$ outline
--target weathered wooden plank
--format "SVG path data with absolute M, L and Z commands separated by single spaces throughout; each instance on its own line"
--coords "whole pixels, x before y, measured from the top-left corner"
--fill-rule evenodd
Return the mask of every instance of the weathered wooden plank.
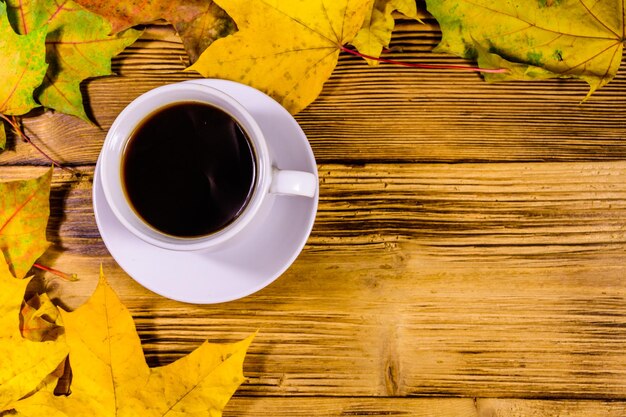
M 626 215 L 624 201 L 626 188 L 621 184 L 626 173 L 624 162 L 613 163 L 515 164 L 487 164 L 433 165 L 424 164 L 384 165 L 372 164 L 361 166 L 320 165 L 321 199 L 319 214 L 311 243 L 323 243 L 318 239 L 351 238 L 385 236 L 401 241 L 407 240 L 423 247 L 423 253 L 443 256 L 449 260 L 467 261 L 468 257 L 482 261 L 497 258 L 563 262 L 581 260 L 596 253 L 600 256 L 624 253 Z
M 73 185 L 68 174 L 55 175 L 51 238 L 56 244 L 43 260 L 60 269 L 78 273 L 83 279 L 74 285 L 50 281 L 52 291 L 74 306 L 87 296 L 95 284 L 101 261 L 109 278 L 134 315 L 151 364 L 166 363 L 192 350 L 202 339 L 234 340 L 260 329 L 245 368 L 251 382 L 240 390 L 244 395 L 406 396 L 475 396 L 621 399 L 626 395 L 626 302 L 626 254 L 624 236 L 626 221 L 626 164 L 622 162 L 485 164 L 320 165 L 321 184 L 319 217 L 307 247 L 290 270 L 268 288 L 243 300 L 215 306 L 193 306 L 170 301 L 151 294 L 128 278 L 108 255 L 97 233 L 91 213 L 90 185 L 87 179 Z M 31 167 L 1 167 L 0 179 L 23 178 L 44 170 Z
M 361 245 L 395 245 L 405 243 L 420 245 L 420 254 L 451 262 L 479 261 L 490 262 L 505 260 L 511 264 L 531 262 L 538 265 L 552 266 L 621 260 L 626 248 L 626 162 L 595 162 L 591 163 L 444 164 L 371 164 L 356 166 L 329 164 L 319 165 L 320 183 L 320 203 L 315 226 L 307 247 L 311 251 L 327 251 Z M 67 250 L 85 254 L 104 254 L 91 209 L 91 178 L 93 167 L 79 167 L 86 177 L 77 182 L 69 175 L 57 170 L 52 195 L 52 217 L 49 233 L 53 241 Z M 7 179 L 35 175 L 45 168 L 25 167 L 0 167 L 0 177 Z
M 560 398 L 621 399 L 626 392 L 626 355 L 622 347 L 626 341 L 626 289 L 622 279 L 626 272 L 625 267 L 511 267 L 505 264 L 482 267 L 477 263 L 454 268 L 440 261 L 420 259 L 409 247 L 396 250 L 378 248 L 320 253 L 303 253 L 293 266 L 271 286 L 242 300 L 214 306 L 185 305 L 150 294 L 133 281 L 109 258 L 57 254 L 54 266 L 78 273 L 82 281 L 68 285 L 57 280 L 48 281 L 53 294 L 75 304 L 88 295 L 96 281 L 100 261 L 110 281 L 134 316 L 151 365 L 168 363 L 195 348 L 202 340 L 233 341 L 259 330 L 244 367 L 250 382 L 241 388 L 242 395 L 369 396 L 484 396 Z
M 256 416 L 265 414 L 277 417 L 287 416 L 292 417 L 307 417 L 311 416 L 328 417 L 366 416 L 371 417 L 397 416 L 460 417 L 514 417 L 547 416 L 588 417 L 592 416 L 621 417 L 626 414 L 626 404 L 622 402 L 576 401 L 542 401 L 499 399 L 470 399 L 452 398 L 430 399 L 408 398 L 304 398 L 298 397 L 253 399 L 235 396 L 227 406 L 224 413 L 225 416 Z
M 500 417 L 545 416 L 559 416 L 578 417 L 597 416 L 616 417 L 626 415 L 626 404 L 622 402 L 578 401 L 544 401 L 500 399 L 477 399 L 476 402 L 479 417 Z
M 622 122 L 626 113 L 626 69 L 624 64 L 615 80 L 582 103 L 588 89 L 583 82 L 571 80 L 486 84 L 477 74 L 444 70 L 420 70 L 383 64 L 375 68 L 369 67 L 358 57 L 342 55 L 337 68 L 317 101 L 297 116 L 320 162 L 355 161 L 420 161 L 424 162 L 616 160 L 626 158 L 626 124 Z M 121 76 L 95 79 L 83 84 L 89 112 L 98 126 L 93 126 L 69 116 L 47 113 L 25 118 L 26 131 L 54 157 L 69 164 L 94 164 L 107 130 L 118 113 L 139 94 L 157 86 L 199 77 L 182 71 L 188 63 L 179 40 L 169 27 L 151 27 L 144 37 L 114 61 L 114 68 Z M 434 21 L 428 20 L 426 25 L 405 21 L 399 23 L 389 56 L 411 62 L 469 64 L 457 58 L 430 53 L 441 35 Z M 10 137 L 8 151 L 0 154 L 0 164 L 47 163 L 30 147 Z
M 286 416 L 293 417 L 308 417 L 312 416 L 321 417 L 383 417 L 387 416 L 426 417 L 479 417 L 473 399 L 448 398 L 444 399 L 410 399 L 388 398 L 304 398 L 300 397 L 272 398 L 248 398 L 236 396 L 229 403 L 224 411 L 224 417 L 236 416 L 241 417 L 267 415 L 278 417 Z

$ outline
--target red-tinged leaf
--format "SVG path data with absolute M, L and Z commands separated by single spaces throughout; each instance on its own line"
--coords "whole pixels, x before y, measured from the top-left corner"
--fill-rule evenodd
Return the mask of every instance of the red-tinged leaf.
M 208 0 L 124 0 L 113 2 L 97 0 L 77 0 L 77 2 L 87 9 L 104 17 L 111 23 L 115 33 L 139 24 L 151 23 L 157 20 L 164 19 L 173 25 L 181 37 L 186 50 L 192 62 L 215 40 L 233 33 L 236 29 L 234 22 L 223 10 L 212 1 Z
M 14 275 L 18 278 L 23 278 L 36 260 L 42 255 L 49 245 L 46 239 L 46 230 L 49 214 L 49 198 L 52 168 L 38 178 L 0 183 L 0 250 L 4 255 Z

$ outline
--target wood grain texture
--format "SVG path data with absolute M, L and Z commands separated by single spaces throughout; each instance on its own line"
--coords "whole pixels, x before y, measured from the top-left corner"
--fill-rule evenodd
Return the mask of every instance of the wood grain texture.
M 313 232 L 307 246 L 311 251 L 358 246 L 396 246 L 403 243 L 419 245 L 421 254 L 447 261 L 511 262 L 531 260 L 541 266 L 585 265 L 595 259 L 605 264 L 611 258 L 617 266 L 622 261 L 626 246 L 626 162 L 580 163 L 426 164 L 368 164 L 364 165 L 320 164 L 320 203 Z M 64 249 L 84 254 L 104 253 L 103 246 L 95 253 L 92 240 L 99 238 L 91 207 L 93 166 L 78 167 L 84 176 L 80 181 L 57 169 L 52 194 L 52 213 L 49 234 Z M 46 169 L 33 167 L 0 167 L 0 175 L 6 180 L 34 176 Z
M 498 399 L 477 399 L 475 403 L 478 413 L 478 417 L 508 417 L 561 416 L 576 417 L 597 416 L 616 417 L 626 415 L 626 404 L 622 402 L 578 401 L 542 401 Z
M 239 301 L 217 306 L 189 306 L 154 296 L 129 279 L 108 254 L 99 236 L 91 211 L 90 166 L 80 168 L 87 176 L 78 182 L 69 175 L 57 172 L 53 189 L 53 220 L 48 234 L 55 244 L 45 260 L 61 269 L 79 273 L 83 280 L 77 284 L 49 283 L 56 294 L 66 294 L 64 302 L 77 305 L 96 283 L 99 261 L 104 264 L 107 275 L 133 313 L 152 364 L 167 363 L 192 350 L 202 339 L 235 340 L 259 328 L 260 332 L 245 366 L 251 381 L 240 390 L 246 395 L 381 396 L 429 395 L 621 399 L 626 391 L 626 303 L 626 254 L 624 238 L 626 219 L 626 164 L 622 162 L 587 163 L 411 164 L 320 165 L 320 206 L 314 230 L 303 253 L 286 274 L 265 290 Z M 44 168 L 0 167 L 0 177 L 6 179 L 33 176 Z
M 226 408 L 224 417 L 232 416 L 251 417 L 265 414 L 277 417 L 287 416 L 292 417 L 366 417 L 402 416 L 421 417 L 533 417 L 558 416 L 579 417 L 601 416 L 608 417 L 621 417 L 626 414 L 626 404 L 622 402 L 558 401 L 541 401 L 498 399 L 463 399 L 367 398 L 323 399 L 297 398 L 274 398 L 254 399 L 235 397 Z
M 286 416 L 293 417 L 366 417 L 402 416 L 421 417 L 479 417 L 473 399 L 453 399 L 437 400 L 382 398 L 362 398 L 320 399 L 299 397 L 254 399 L 234 397 L 224 411 L 224 417 L 239 416 L 244 417 L 251 416 L 268 415 L 278 417 Z

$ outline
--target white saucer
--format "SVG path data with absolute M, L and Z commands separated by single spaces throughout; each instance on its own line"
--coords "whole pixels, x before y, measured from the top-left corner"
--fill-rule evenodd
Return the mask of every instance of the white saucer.
M 267 286 L 277 278 L 293 263 L 305 244 L 313 226 L 318 202 L 318 193 L 312 198 L 292 196 L 273 196 L 271 215 L 260 222 L 256 222 L 248 227 L 246 235 L 252 237 L 246 240 L 234 241 L 227 247 L 202 251 L 171 251 L 153 246 L 140 239 L 124 228 L 114 215 L 105 199 L 100 180 L 100 163 L 96 166 L 93 190 L 93 205 L 97 224 L 106 247 L 117 262 L 132 278 L 151 291 L 175 300 L 191 303 L 206 304 L 230 301 L 249 295 Z M 254 116 L 265 135 L 276 165 L 280 169 L 308 171 L 317 175 L 317 168 L 312 150 L 302 130 L 283 107 L 265 94 L 244 85 L 228 81 L 207 79 L 188 81 L 188 83 L 200 83 L 220 89 L 235 98 Z

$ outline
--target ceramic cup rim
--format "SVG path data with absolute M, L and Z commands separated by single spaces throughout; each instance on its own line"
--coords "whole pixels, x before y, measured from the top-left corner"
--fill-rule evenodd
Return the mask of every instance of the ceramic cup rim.
M 223 243 L 237 235 L 254 219 L 269 192 L 271 172 L 271 164 L 269 151 L 263 131 L 248 110 L 234 98 L 220 90 L 206 85 L 187 83 L 177 83 L 158 87 L 139 96 L 123 109 L 113 123 L 106 136 L 101 153 L 101 179 L 104 195 L 115 216 L 125 228 L 139 238 L 151 244 L 165 249 L 186 251 L 207 249 Z M 176 103 L 188 103 L 199 102 L 215 106 L 230 115 L 243 129 L 252 147 L 255 160 L 255 179 L 251 196 L 242 211 L 235 220 L 225 227 L 213 233 L 197 237 L 176 237 L 159 231 L 144 220 L 136 213 L 128 199 L 124 189 L 122 174 L 122 163 L 124 150 L 135 130 L 142 122 L 161 109 Z

